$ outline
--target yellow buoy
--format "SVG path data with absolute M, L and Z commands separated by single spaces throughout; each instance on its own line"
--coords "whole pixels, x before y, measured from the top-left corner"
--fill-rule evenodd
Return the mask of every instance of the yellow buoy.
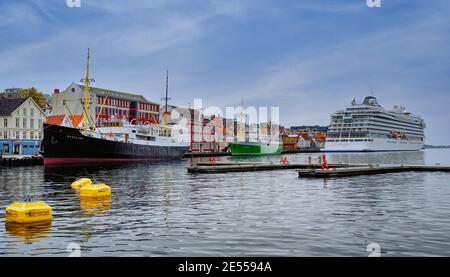
M 92 183 L 91 179 L 87 178 L 82 178 L 78 180 L 77 180 L 71 184 L 71 188 L 75 189 L 79 189 L 84 186 L 87 185 L 93 184 Z
M 23 223 L 29 223 L 51 221 L 52 219 L 52 208 L 43 202 L 39 201 L 40 202 L 18 202 L 14 203 L 6 208 L 5 222 Z
M 91 184 L 83 186 L 80 190 L 80 197 L 100 198 L 109 197 L 111 194 L 111 188 L 105 184 Z

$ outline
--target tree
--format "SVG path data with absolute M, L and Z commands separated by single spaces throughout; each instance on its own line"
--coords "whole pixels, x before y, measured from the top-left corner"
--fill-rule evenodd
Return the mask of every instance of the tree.
M 32 88 L 21 90 L 20 93 L 19 92 L 21 98 L 26 98 L 31 97 L 38 105 L 41 109 L 45 111 L 47 105 L 47 101 L 43 93 L 36 89 L 37 88 L 32 87 Z

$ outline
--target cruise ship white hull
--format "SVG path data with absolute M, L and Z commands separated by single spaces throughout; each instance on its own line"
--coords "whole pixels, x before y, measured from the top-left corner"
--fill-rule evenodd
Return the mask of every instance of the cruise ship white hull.
M 423 142 L 416 141 L 412 141 L 389 139 L 373 139 L 373 141 L 350 141 L 344 142 L 340 141 L 334 142 L 326 142 L 325 147 L 321 150 L 324 152 L 371 152 L 394 151 L 417 151 L 423 148 L 424 145 Z

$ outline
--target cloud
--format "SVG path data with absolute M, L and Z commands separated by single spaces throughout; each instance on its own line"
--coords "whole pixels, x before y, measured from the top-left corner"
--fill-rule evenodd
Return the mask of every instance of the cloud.
M 39 15 L 28 5 L 18 2 L 20 3 L 8 4 L 0 4 L 0 28 L 13 27 L 28 26 L 32 26 L 41 22 Z
M 450 43 L 449 18 L 431 17 L 419 21 L 412 25 L 380 30 L 366 34 L 358 34 L 336 45 L 330 45 L 297 55 L 290 53 L 286 59 L 266 67 L 259 76 L 240 85 L 240 88 L 222 88 L 220 95 L 209 96 L 209 104 L 225 103 L 237 105 L 243 98 L 247 105 L 263 105 L 280 106 L 282 123 L 288 126 L 300 124 L 319 124 L 327 125 L 329 121 L 329 114 L 348 105 L 353 97 L 361 98 L 374 92 L 384 106 L 389 109 L 395 104 L 407 105 L 412 112 L 421 114 L 426 118 L 430 118 L 428 129 L 433 139 L 443 141 L 437 135 L 450 117 L 448 113 L 444 116 L 442 112 L 450 99 L 448 92 L 449 83 L 444 74 L 449 72 L 450 58 L 448 47 Z M 429 101 L 430 97 L 442 98 L 439 102 Z M 440 120 L 435 118 L 440 116 Z
M 429 123 L 429 136 L 440 141 L 450 137 L 450 132 L 443 134 L 441 128 L 450 119 L 444 104 L 448 99 L 450 53 L 448 52 L 449 36 L 448 2 L 441 1 L 434 5 L 417 5 L 417 1 L 401 1 L 393 3 L 375 13 L 365 6 L 365 1 L 326 2 L 308 1 L 287 1 L 282 4 L 276 1 L 162 0 L 145 1 L 97 0 L 82 0 L 82 9 L 68 9 L 63 0 L 44 1 L 38 0 L 4 5 L 8 19 L 0 14 L 0 36 L 4 42 L 0 47 L 0 82 L 9 85 L 37 86 L 47 90 L 76 81 L 83 75 L 85 48 L 91 47 L 93 54 L 93 75 L 97 80 L 97 86 L 141 93 L 154 100 L 159 98 L 164 89 L 164 72 L 167 67 L 171 73 L 170 92 L 175 104 L 191 103 L 194 97 L 203 97 L 205 105 L 239 105 L 242 98 L 246 105 L 281 107 L 281 121 L 286 125 L 328 123 L 330 113 L 345 106 L 354 97 L 361 98 L 373 91 L 383 105 L 404 104 L 414 112 L 422 114 Z M 408 13 L 414 6 L 418 13 Z
M 198 39 L 209 29 L 208 22 L 216 17 L 223 16 L 233 16 L 239 14 L 241 10 L 238 1 L 230 1 L 226 4 L 211 0 L 206 11 L 196 14 L 187 14 L 173 13 L 167 10 L 168 1 L 130 1 L 124 6 L 123 1 L 109 0 L 101 0 L 91 1 L 83 0 L 81 9 L 87 9 L 88 13 L 97 12 L 105 13 L 116 17 L 113 23 L 107 19 L 96 21 L 89 20 L 84 23 L 71 24 L 67 23 L 54 34 L 49 34 L 40 38 L 0 52 L 1 59 L 0 72 L 5 72 L 14 68 L 20 67 L 37 59 L 46 52 L 52 52 L 52 49 L 65 49 L 73 48 L 73 42 L 81 43 L 86 42 L 90 45 L 102 47 L 106 43 L 111 46 L 109 50 L 120 55 L 143 57 L 173 47 L 181 47 Z M 29 5 L 22 4 L 18 5 L 8 5 L 5 14 L 6 19 L 0 20 L 0 25 L 14 26 L 20 19 L 24 25 L 37 23 L 42 20 Z M 152 15 L 153 16 L 146 25 L 141 21 L 133 21 L 128 24 L 120 24 L 121 20 L 117 18 L 130 18 L 137 14 Z M 55 19 L 54 10 L 45 6 L 42 2 L 34 2 L 46 17 Z M 20 59 L 16 57 L 25 57 L 28 59 Z M 175 1 L 170 4 L 175 4 L 180 1 Z
M 294 9 L 312 12 L 310 11 L 325 13 L 352 13 L 361 11 L 363 9 L 367 8 L 366 1 L 362 0 L 360 2 L 354 3 L 343 3 L 340 1 L 336 3 L 336 2 L 317 3 L 317 0 L 313 3 L 299 3 L 296 5 L 294 5 Z

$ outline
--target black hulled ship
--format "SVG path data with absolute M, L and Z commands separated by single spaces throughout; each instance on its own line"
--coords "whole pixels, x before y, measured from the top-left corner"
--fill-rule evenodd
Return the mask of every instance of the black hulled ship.
M 85 84 L 85 96 L 83 105 L 83 99 L 79 99 L 83 106 L 83 124 L 81 128 L 75 128 L 51 124 L 44 124 L 44 137 L 42 142 L 44 161 L 44 165 L 61 165 L 94 163 L 98 164 L 140 161 L 153 161 L 178 159 L 189 149 L 190 143 L 189 135 L 180 128 L 173 128 L 168 126 L 168 116 L 167 109 L 164 115 L 164 126 L 160 126 L 156 120 L 151 124 L 147 122 L 139 122 L 136 117 L 123 120 L 108 121 L 98 126 L 88 113 L 90 100 L 89 93 L 89 85 L 94 80 L 89 78 L 90 51 L 88 48 L 86 72 L 86 78 L 82 79 Z M 168 74 L 167 72 L 166 85 L 166 108 L 168 97 Z M 137 108 L 130 105 L 130 115 L 135 115 Z M 70 109 L 66 106 L 71 115 Z
M 173 136 L 171 131 L 167 131 L 164 127 L 156 127 L 148 125 L 142 126 L 128 125 L 130 126 L 122 126 L 118 123 L 116 127 L 101 127 L 94 130 L 84 130 L 56 125 L 44 124 L 44 137 L 42 145 L 45 165 L 66 165 L 70 164 L 105 163 L 114 163 L 140 161 L 153 161 L 177 159 L 181 157 L 189 148 L 189 143 L 184 140 L 182 136 Z

